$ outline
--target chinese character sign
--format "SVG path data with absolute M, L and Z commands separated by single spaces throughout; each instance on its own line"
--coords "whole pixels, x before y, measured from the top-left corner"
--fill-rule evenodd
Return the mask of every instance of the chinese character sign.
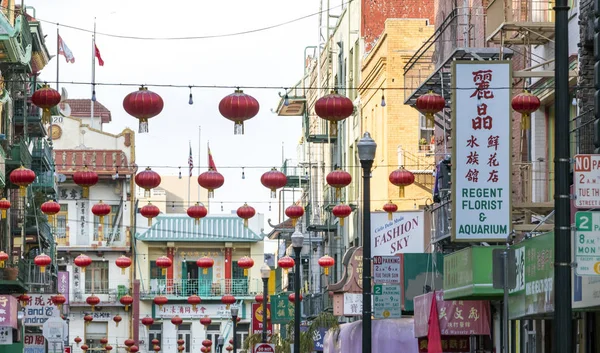
M 511 94 L 511 65 L 507 62 L 459 62 L 454 63 L 452 76 L 454 80 L 453 89 L 453 143 L 452 178 L 453 218 L 452 235 L 454 241 L 494 241 L 506 239 L 511 230 L 511 110 L 510 106 Z
M 25 334 L 23 342 L 24 346 L 23 353 L 45 353 L 45 339 L 42 334 Z
M 65 304 L 69 304 L 69 289 L 70 285 L 69 280 L 69 272 L 67 271 L 59 271 L 58 274 L 57 281 L 58 289 L 58 293 L 62 294 L 65 296 L 66 300 Z
M 8 327 L 12 328 L 17 329 L 17 307 L 18 305 L 17 300 L 15 297 L 8 295 L 2 295 L 0 298 L 0 327 Z
M 42 326 L 50 317 L 59 316 L 59 311 L 57 307 L 52 303 L 51 298 L 54 294 L 33 294 L 28 304 L 24 309 L 25 314 L 24 321 L 24 326 Z

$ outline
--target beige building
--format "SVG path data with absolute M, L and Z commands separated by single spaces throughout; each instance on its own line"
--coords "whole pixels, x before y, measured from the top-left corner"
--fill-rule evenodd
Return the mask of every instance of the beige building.
M 386 19 L 385 29 L 376 44 L 363 61 L 361 73 L 362 79 L 359 89 L 361 106 L 359 123 L 361 132 L 369 132 L 378 145 L 372 173 L 371 190 L 371 210 L 379 210 L 390 200 L 398 205 L 400 211 L 421 208 L 432 196 L 435 149 L 432 140 L 435 128 L 427 126 L 425 117 L 412 107 L 403 104 L 405 97 L 403 74 L 406 63 L 412 56 L 433 33 L 434 27 L 425 19 Z M 399 198 L 399 189 L 388 181 L 389 174 L 400 166 L 410 171 L 415 175 L 415 183 L 405 189 L 405 198 Z
M 207 190 L 200 187 L 198 184 L 196 175 L 192 176 L 190 181 L 187 175 L 177 176 L 165 176 L 161 174 L 161 182 L 160 186 L 152 190 L 150 197 L 145 197 L 145 190 L 136 186 L 136 199 L 139 200 L 139 207 L 142 207 L 149 202 L 157 206 L 161 211 L 161 213 L 172 214 L 185 214 L 188 207 L 199 201 L 206 207 L 209 207 Z M 188 184 L 189 186 L 189 200 L 188 197 Z

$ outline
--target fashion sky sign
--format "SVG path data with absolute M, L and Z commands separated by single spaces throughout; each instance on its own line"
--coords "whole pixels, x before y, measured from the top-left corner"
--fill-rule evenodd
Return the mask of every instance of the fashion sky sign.
M 388 220 L 388 214 L 384 212 L 375 212 L 371 213 L 372 251 L 372 256 L 386 256 L 404 253 L 424 253 L 424 216 L 422 211 L 417 212 L 394 212 L 392 220 Z
M 511 230 L 511 182 L 511 110 L 510 106 L 511 92 L 511 64 L 506 61 L 469 62 L 454 61 L 452 73 L 453 100 L 452 115 L 453 128 L 452 185 L 452 239 L 456 241 L 496 241 L 506 239 Z

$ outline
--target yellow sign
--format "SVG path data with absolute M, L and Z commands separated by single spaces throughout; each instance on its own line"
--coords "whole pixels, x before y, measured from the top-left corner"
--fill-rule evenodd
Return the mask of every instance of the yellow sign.
M 596 262 L 593 267 L 595 273 L 600 275 L 600 262 Z
M 258 306 L 254 313 L 254 316 L 258 322 L 263 322 L 263 306 L 261 305 L 259 306 Z M 269 321 L 270 317 L 270 311 L 267 307 L 267 318 Z

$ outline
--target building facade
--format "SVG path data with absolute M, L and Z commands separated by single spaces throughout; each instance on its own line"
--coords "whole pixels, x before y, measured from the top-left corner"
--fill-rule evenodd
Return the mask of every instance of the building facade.
M 132 256 L 132 228 L 134 216 L 134 203 L 135 191 L 133 181 L 137 168 L 135 164 L 135 133 L 128 128 L 115 135 L 103 131 L 102 126 L 110 122 L 110 112 L 96 100 L 94 114 L 98 118 L 95 129 L 89 125 L 92 101 L 88 100 L 68 100 L 70 116 L 55 116 L 52 131 L 54 147 L 55 171 L 59 182 L 57 197 L 61 210 L 55 217 L 54 232 L 57 244 L 59 271 L 65 274 L 69 284 L 68 303 L 65 307 L 65 315 L 68 319 L 70 344 L 75 352 L 79 350 L 80 344 L 73 344 L 77 336 L 90 348 L 102 348 L 101 339 L 109 338 L 111 346 L 118 347 L 132 335 L 131 310 L 126 310 L 120 301 L 121 297 L 133 294 L 131 268 L 123 271 L 114 264 L 120 256 Z M 99 183 L 90 187 L 88 196 L 73 180 L 73 173 L 86 169 L 98 173 Z M 93 214 L 92 208 L 99 203 L 110 205 L 110 211 L 103 219 Z M 81 268 L 74 264 L 74 259 L 81 254 L 89 256 L 93 262 L 86 268 Z M 92 310 L 86 299 L 92 296 L 99 297 L 100 303 Z M 91 315 L 94 321 L 87 323 L 83 320 L 85 315 Z M 113 319 L 118 315 L 123 319 L 120 325 Z M 88 118 L 77 118 L 87 114 Z

